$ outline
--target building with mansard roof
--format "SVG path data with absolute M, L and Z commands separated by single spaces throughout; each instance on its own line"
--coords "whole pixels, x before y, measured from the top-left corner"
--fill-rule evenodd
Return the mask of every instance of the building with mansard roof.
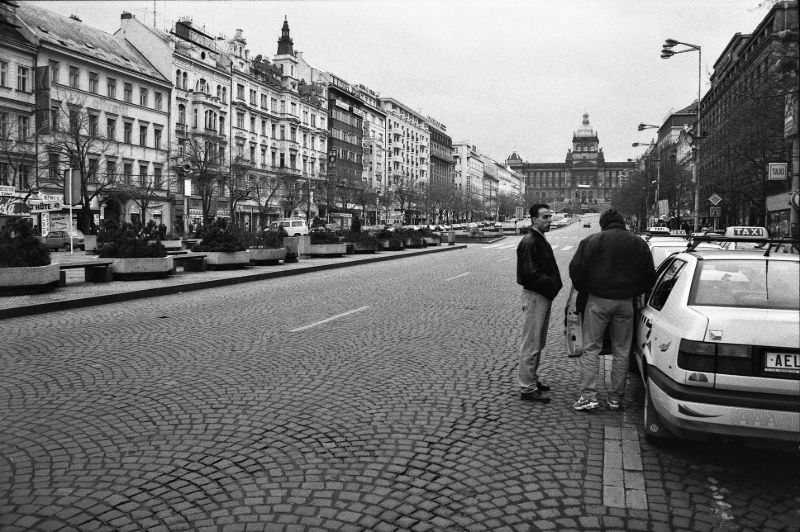
M 21 3 L 17 11 L 21 32 L 37 49 L 38 78 L 37 83 L 37 107 L 41 109 L 37 139 L 40 172 L 37 179 L 40 191 L 56 196 L 63 190 L 64 170 L 69 167 L 80 171 L 83 203 L 91 209 L 82 208 L 76 216 L 82 229 L 88 230 L 102 219 L 156 221 L 171 227 L 173 216 L 168 165 L 169 103 L 171 96 L 171 86 L 167 78 L 130 43 L 83 23 L 76 17 L 65 17 L 29 3 Z M 42 230 L 64 229 L 68 210 L 42 214 Z
M 521 174 L 525 181 L 525 198 L 527 203 L 542 202 L 547 203 L 557 210 L 572 209 L 576 211 L 598 211 L 610 206 L 611 192 L 613 188 L 623 183 L 627 172 L 636 166 L 632 161 L 616 162 L 606 161 L 599 140 L 597 131 L 591 126 L 588 113 L 584 113 L 580 127 L 573 133 L 572 146 L 567 152 L 563 163 L 525 162 L 515 152 L 506 160 L 506 164 L 513 170 Z

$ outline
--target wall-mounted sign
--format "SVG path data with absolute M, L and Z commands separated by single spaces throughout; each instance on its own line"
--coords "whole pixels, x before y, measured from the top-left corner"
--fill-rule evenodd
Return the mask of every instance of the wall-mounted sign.
M 768 181 L 785 181 L 787 178 L 787 163 L 768 163 Z

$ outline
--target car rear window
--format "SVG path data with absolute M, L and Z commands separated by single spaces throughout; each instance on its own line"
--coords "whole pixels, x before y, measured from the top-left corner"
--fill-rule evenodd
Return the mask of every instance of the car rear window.
M 800 262 L 772 260 L 766 259 L 759 260 L 714 259 L 700 261 L 690 305 L 694 305 L 797 310 L 800 309 L 800 286 L 797 282 L 800 272 Z

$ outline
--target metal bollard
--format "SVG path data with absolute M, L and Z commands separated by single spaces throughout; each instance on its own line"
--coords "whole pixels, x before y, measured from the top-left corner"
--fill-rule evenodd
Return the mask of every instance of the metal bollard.
M 450 231 L 448 233 L 448 245 L 453 246 L 455 243 L 455 235 L 454 230 L 450 229 Z

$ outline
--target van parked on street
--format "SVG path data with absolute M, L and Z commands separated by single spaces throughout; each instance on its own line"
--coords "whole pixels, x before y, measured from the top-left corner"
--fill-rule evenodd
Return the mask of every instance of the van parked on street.
M 279 226 L 283 227 L 286 232 L 289 236 L 301 236 L 309 234 L 309 229 L 305 219 L 297 218 L 290 219 L 285 219 L 272 222 L 271 227 L 276 228 Z

